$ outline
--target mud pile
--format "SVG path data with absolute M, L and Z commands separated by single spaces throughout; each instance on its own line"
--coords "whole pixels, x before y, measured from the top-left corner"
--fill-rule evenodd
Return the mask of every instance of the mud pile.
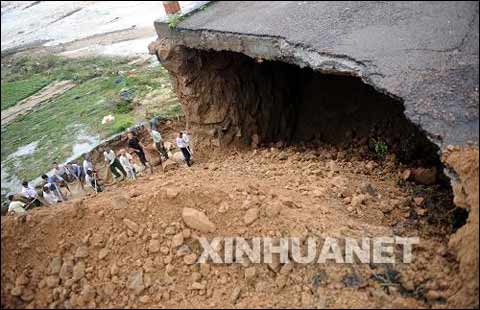
M 452 194 L 449 188 L 436 184 L 426 186 L 417 184 L 418 168 L 400 165 L 390 153 L 385 161 L 373 161 L 365 148 L 342 149 L 328 146 L 300 146 L 287 148 L 264 148 L 255 150 L 212 154 L 205 160 L 199 159 L 191 169 L 184 167 L 162 173 L 158 167 L 154 175 L 142 178 L 134 183 L 120 183 L 110 187 L 102 194 L 68 202 L 53 208 L 35 209 L 25 217 L 2 217 L 2 235 L 2 307 L 67 307 L 392 307 L 441 307 L 461 305 L 464 301 L 452 299 L 462 286 L 461 269 L 448 245 L 448 237 L 453 231 L 450 216 L 453 212 Z M 286 264 L 252 264 L 245 260 L 228 264 L 195 264 L 202 249 L 196 237 L 236 236 L 247 238 L 262 236 L 278 237 L 341 236 L 347 237 L 376 236 L 394 236 L 420 236 L 420 244 L 414 247 L 414 260 L 412 264 Z M 203 212 L 214 225 L 215 231 L 201 232 L 187 226 L 181 216 L 186 207 Z

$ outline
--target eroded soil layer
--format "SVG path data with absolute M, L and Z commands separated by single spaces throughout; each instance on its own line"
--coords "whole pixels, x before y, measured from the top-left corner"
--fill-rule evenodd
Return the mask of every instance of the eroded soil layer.
M 2 217 L 1 229 L 2 281 L 1 293 L 2 307 L 12 308 L 33 307 L 317 307 L 443 307 L 455 305 L 450 300 L 462 286 L 461 269 L 448 245 L 448 236 L 454 231 L 443 210 L 452 210 L 450 191 L 439 185 L 423 186 L 403 179 L 403 172 L 410 168 L 400 164 L 390 153 L 385 161 L 365 160 L 364 148 L 347 150 L 326 146 L 304 148 L 300 146 L 280 149 L 274 148 L 211 154 L 208 158 L 197 157 L 193 168 L 182 167 L 163 173 L 157 168 L 155 175 L 144 177 L 133 183 L 120 183 L 107 188 L 104 193 L 68 202 L 53 208 L 34 209 L 25 217 Z M 202 251 L 196 237 L 216 237 L 235 236 L 247 238 L 262 236 L 277 237 L 336 237 L 419 236 L 420 244 L 414 247 L 414 261 L 410 264 L 350 264 L 254 264 L 245 261 L 228 264 L 193 264 Z M 182 218 L 182 210 L 186 207 L 203 211 L 215 226 L 215 232 L 204 233 L 188 228 Z

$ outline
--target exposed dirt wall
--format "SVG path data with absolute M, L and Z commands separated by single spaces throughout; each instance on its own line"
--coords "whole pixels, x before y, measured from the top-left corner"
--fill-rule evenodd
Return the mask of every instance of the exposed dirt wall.
M 264 62 L 260 59 L 253 59 L 237 53 L 195 50 L 172 44 L 170 40 L 160 40 L 150 47 L 175 80 L 177 94 L 184 108 L 188 125 L 195 133 L 200 147 L 220 146 L 239 142 L 254 145 L 280 141 L 288 143 L 317 140 L 332 143 L 347 143 L 351 140 L 363 140 L 373 137 L 382 137 L 402 161 L 416 160 L 438 165 L 437 149 L 427 138 L 424 132 L 405 118 L 403 106 L 399 100 L 379 93 L 352 77 L 319 75 L 310 70 L 278 62 Z M 450 246 L 455 252 L 461 265 L 461 276 L 464 284 L 461 290 L 451 297 L 451 302 L 460 306 L 478 306 L 478 248 L 479 244 L 478 229 L 478 149 L 467 149 L 460 151 L 456 150 L 445 155 L 441 162 L 449 165 L 459 178 L 452 182 L 455 195 L 455 204 L 470 211 L 468 223 L 450 238 Z
M 377 92 L 374 88 L 363 83 L 359 78 L 345 75 L 325 75 L 307 68 L 302 69 L 297 66 L 281 62 L 256 60 L 238 53 L 195 50 L 179 46 L 174 46 L 167 40 L 162 40 L 156 49 L 159 59 L 172 75 L 175 81 L 177 94 L 184 108 L 188 126 L 204 139 L 197 139 L 202 145 L 225 145 L 237 142 L 256 145 L 280 142 L 286 144 L 321 141 L 326 143 L 347 145 L 354 141 L 376 138 L 380 138 L 394 150 L 400 160 L 409 161 L 420 158 L 431 164 L 438 164 L 437 147 L 429 141 L 423 132 L 404 117 L 402 101 Z
M 444 154 L 443 160 L 454 170 L 458 177 L 454 182 L 453 189 L 455 197 L 454 202 L 457 206 L 468 209 L 469 213 L 467 224 L 460 228 L 456 233 L 451 236 L 449 243 L 449 247 L 454 250 L 460 263 L 460 270 L 462 279 L 464 284 L 461 290 L 451 297 L 455 304 L 462 307 L 466 307 L 474 305 L 478 308 L 479 302 L 479 199 L 479 153 L 478 149 L 463 148 L 454 150 Z

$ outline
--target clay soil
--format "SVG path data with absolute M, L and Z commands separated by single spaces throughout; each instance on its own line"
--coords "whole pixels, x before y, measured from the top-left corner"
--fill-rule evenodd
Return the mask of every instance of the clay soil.
M 160 308 L 245 307 L 306 307 L 310 308 L 357 307 L 408 307 L 445 308 L 453 305 L 447 301 L 460 289 L 459 267 L 454 254 L 448 250 L 448 238 L 453 231 L 451 217 L 454 213 L 451 190 L 440 185 L 423 186 L 402 179 L 402 174 L 408 167 L 399 164 L 391 154 L 384 161 L 372 160 L 364 146 L 342 150 L 328 146 L 297 146 L 285 148 L 263 148 L 194 155 L 195 164 L 190 168 L 183 165 L 164 173 L 158 165 L 153 175 L 146 174 L 135 182 L 121 182 L 107 187 L 104 193 L 77 198 L 55 207 L 34 209 L 25 216 L 8 216 L 1 219 L 1 307 L 15 308 L 132 307 Z M 201 248 L 195 237 L 235 236 L 249 238 L 261 236 L 280 237 L 370 237 L 391 235 L 420 237 L 420 244 L 414 247 L 414 261 L 410 264 L 397 263 L 392 265 L 376 264 L 333 264 L 283 265 L 251 264 L 246 261 L 229 264 L 192 264 L 192 259 L 201 254 Z M 203 233 L 187 227 L 182 219 L 182 210 L 186 207 L 202 210 L 216 226 L 215 232 Z M 256 207 L 258 215 L 250 225 L 245 224 L 245 214 Z

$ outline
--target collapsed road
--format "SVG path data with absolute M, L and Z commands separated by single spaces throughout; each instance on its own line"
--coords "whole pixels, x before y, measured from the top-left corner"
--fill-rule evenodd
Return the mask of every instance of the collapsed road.
M 479 8 L 475 2 L 401 2 L 389 3 L 367 2 L 254 2 L 232 1 L 211 3 L 207 9 L 199 10 L 173 26 L 161 21 L 155 22 L 158 38 L 148 48 L 170 72 L 176 81 L 176 91 L 186 114 L 187 123 L 200 137 L 199 146 L 214 147 L 240 142 L 255 145 L 278 141 L 290 143 L 320 140 L 340 143 L 355 136 L 369 138 L 380 136 L 388 141 L 400 159 L 415 159 L 436 158 L 452 182 L 456 205 L 469 211 L 468 223 L 451 237 L 449 246 L 457 252 L 464 287 L 451 299 L 464 306 L 478 305 L 479 252 L 478 207 L 478 162 Z M 408 156 L 402 156 L 402 151 L 406 146 Z

